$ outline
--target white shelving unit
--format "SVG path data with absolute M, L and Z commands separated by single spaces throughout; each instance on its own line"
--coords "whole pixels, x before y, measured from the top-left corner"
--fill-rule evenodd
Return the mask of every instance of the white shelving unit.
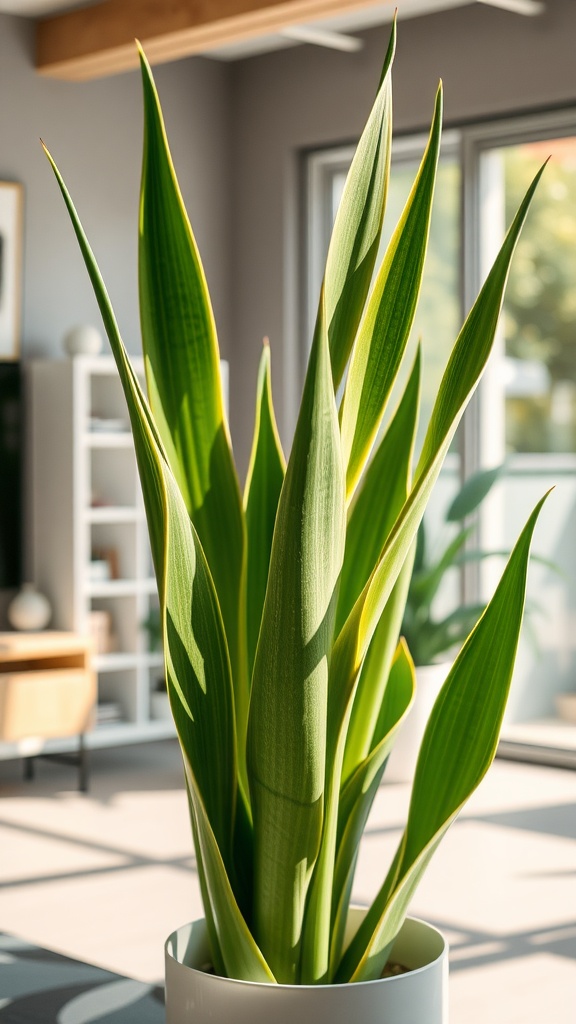
M 33 360 L 29 370 L 31 465 L 31 504 L 32 560 L 34 583 L 49 597 L 53 610 L 52 628 L 89 634 L 91 612 L 106 611 L 111 623 L 113 638 L 110 650 L 95 656 L 99 702 L 118 705 L 121 720 L 98 725 L 87 740 L 93 746 L 115 745 L 175 735 L 172 723 L 151 718 L 150 694 L 162 672 L 162 653 L 150 653 L 144 622 L 158 602 L 145 516 L 126 404 L 112 357 L 78 357 L 64 361 Z M 143 360 L 132 359 L 136 372 L 143 378 Z

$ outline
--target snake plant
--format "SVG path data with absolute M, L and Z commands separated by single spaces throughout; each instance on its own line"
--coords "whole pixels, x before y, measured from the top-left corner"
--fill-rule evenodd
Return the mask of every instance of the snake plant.
M 275 422 L 268 346 L 263 349 L 258 380 L 254 440 L 246 487 L 241 492 L 223 403 L 216 329 L 204 273 L 174 171 L 152 72 L 141 52 L 145 128 L 139 227 L 139 278 L 142 336 L 148 399 L 128 359 L 103 281 L 65 184 L 53 164 L 99 304 L 128 404 L 160 597 L 167 685 L 183 757 L 197 865 L 215 971 L 233 978 L 283 983 L 353 982 L 378 977 L 422 875 L 442 837 L 493 760 L 511 678 L 523 610 L 529 544 L 542 501 L 528 520 L 491 601 L 461 650 L 432 713 L 419 756 L 405 831 L 375 899 L 351 944 L 344 950 L 344 929 L 360 838 L 398 728 L 414 697 L 414 669 L 408 649 L 399 635 L 418 527 L 455 430 L 487 361 L 495 333 L 510 261 L 536 182 L 531 186 L 455 344 L 440 386 L 420 457 L 412 466 L 419 396 L 420 358 L 416 356 L 406 387 L 382 438 L 380 428 L 405 351 L 421 284 L 441 135 L 442 95 L 438 90 L 429 141 L 409 199 L 382 263 L 374 276 L 390 168 L 393 29 L 376 98 L 351 166 L 332 234 L 296 430 L 286 463 Z M 339 408 L 334 396 L 346 379 Z

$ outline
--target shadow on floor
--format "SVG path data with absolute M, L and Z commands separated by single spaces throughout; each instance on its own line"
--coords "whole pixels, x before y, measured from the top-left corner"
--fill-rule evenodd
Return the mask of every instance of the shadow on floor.
M 576 802 L 556 805 L 537 807 L 515 811 L 508 811 L 478 816 L 468 819 L 526 831 L 543 833 L 569 839 L 576 839 Z
M 178 742 L 174 740 L 164 740 L 118 748 L 104 748 L 89 751 L 89 798 L 104 804 L 109 803 L 118 793 L 170 791 L 184 789 L 184 777 Z M 74 766 L 60 764 L 48 758 L 38 758 L 35 777 L 32 781 L 24 781 L 23 759 L 0 761 L 0 800 L 26 796 L 51 797 L 57 798 L 62 794 L 77 790 L 78 783 L 77 770 Z
M 94 851 L 115 856 L 122 859 L 111 865 L 105 865 L 92 868 L 81 868 L 57 873 L 28 875 L 23 878 L 0 881 L 0 892 L 5 889 L 41 884 L 48 882 L 91 877 L 147 867 L 168 867 L 196 873 L 196 862 L 193 854 L 171 858 L 148 857 L 107 844 L 58 832 L 4 820 L 0 817 L 0 828 L 43 839 L 56 839 L 72 847 Z
M 480 930 L 465 930 L 459 925 L 455 926 L 452 922 L 435 919 L 432 923 L 442 931 L 453 935 L 450 950 L 450 971 L 455 972 L 503 962 L 501 961 L 524 958 L 545 953 L 570 959 L 576 961 L 576 921 L 535 929 L 529 929 L 508 934 L 492 933 Z

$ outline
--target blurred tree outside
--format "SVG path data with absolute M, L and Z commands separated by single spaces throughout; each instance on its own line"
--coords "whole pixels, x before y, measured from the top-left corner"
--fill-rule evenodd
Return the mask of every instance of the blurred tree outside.
M 504 307 L 504 328 L 506 343 L 506 448 L 512 452 L 576 452 L 576 138 L 565 138 L 512 146 L 501 149 L 504 166 L 506 224 L 510 222 L 532 178 L 547 157 L 551 158 L 540 183 L 514 259 Z

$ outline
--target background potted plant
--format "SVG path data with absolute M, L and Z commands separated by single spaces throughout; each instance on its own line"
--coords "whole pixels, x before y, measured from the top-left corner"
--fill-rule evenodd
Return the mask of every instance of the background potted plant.
M 470 520 L 505 471 L 505 464 L 477 471 L 464 482 L 444 513 L 444 529 L 440 529 L 440 538 L 431 538 L 423 520 L 418 531 L 415 557 L 401 629 L 415 666 L 416 692 L 414 702 L 399 731 L 386 767 L 386 780 L 390 782 L 408 782 L 412 780 L 420 746 L 431 710 L 457 653 L 486 607 L 486 601 L 464 603 L 459 586 L 452 603 L 444 596 L 442 612 L 435 609 L 435 601 L 449 573 L 454 577 L 467 564 L 490 558 L 506 559 L 510 553 L 505 550 L 486 550 L 467 543 L 474 536 L 475 526 Z M 532 613 L 544 610 L 532 599 L 525 607 L 526 628 L 530 624 Z M 530 557 L 556 573 L 560 572 L 558 565 L 533 553 Z M 535 653 L 539 648 L 532 628 L 530 636 Z
M 466 562 L 504 553 L 500 552 L 485 552 L 475 547 L 468 548 L 467 543 L 474 533 L 474 526 L 467 522 L 483 502 L 502 473 L 504 465 L 475 472 L 464 482 L 446 509 L 439 537 L 430 538 L 424 519 L 418 530 L 415 556 L 401 628 L 415 666 L 416 694 L 413 704 L 400 729 L 386 767 L 386 781 L 407 782 L 413 778 L 418 753 L 430 712 L 457 653 L 486 606 L 486 602 L 466 604 L 461 601 L 460 586 L 448 612 L 449 601 L 445 598 L 443 612 L 436 611 L 435 605 L 442 587 L 450 574 L 454 576 Z
M 160 597 L 168 690 L 182 750 L 205 921 L 175 932 L 167 946 L 167 1020 L 325 1020 L 434 1024 L 445 1019 L 445 944 L 429 927 L 406 919 L 410 899 L 441 838 L 492 762 L 509 688 L 521 622 L 530 539 L 542 501 L 527 522 L 490 603 L 457 658 L 431 714 L 420 752 L 405 833 L 371 908 L 354 916 L 348 910 L 358 844 L 396 732 L 413 699 L 414 669 L 406 644 L 398 639 L 420 521 L 456 427 L 486 363 L 494 336 L 510 261 L 536 182 L 529 190 L 451 354 L 416 467 L 411 467 L 421 374 L 418 355 L 386 433 L 372 451 L 408 340 L 424 262 L 441 132 L 442 97 L 438 91 L 428 147 L 402 217 L 371 287 L 386 196 L 391 144 L 391 68 L 396 38 L 393 30 L 377 95 L 348 177 L 330 245 L 299 416 L 287 466 L 274 422 L 268 347 L 263 353 L 258 384 L 254 448 L 242 499 L 223 406 L 216 332 L 202 266 L 177 184 L 152 75 L 142 54 L 145 118 L 139 249 L 141 319 L 149 403 L 129 363 L 103 282 L 65 185 L 55 169 L 97 297 L 127 399 L 142 483 Z M 403 975 L 380 979 L 391 954 L 411 969 Z M 334 396 L 348 367 L 340 409 Z

